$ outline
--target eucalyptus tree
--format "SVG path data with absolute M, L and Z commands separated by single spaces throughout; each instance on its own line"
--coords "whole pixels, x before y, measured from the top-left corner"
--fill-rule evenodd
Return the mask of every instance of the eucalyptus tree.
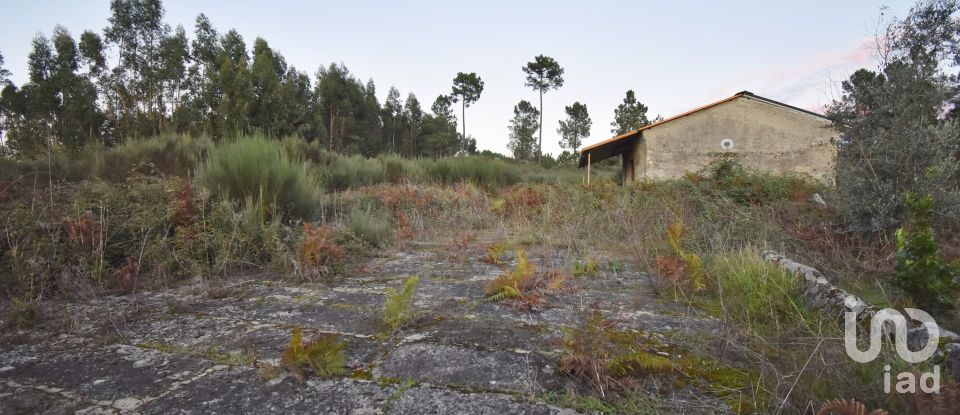
M 20 157 L 34 157 L 44 152 L 60 149 L 76 150 L 97 139 L 103 119 L 97 105 L 97 91 L 89 77 L 80 70 L 82 64 L 86 64 L 89 72 L 95 71 L 101 57 L 82 53 L 72 36 L 61 26 L 56 26 L 50 39 L 42 34 L 35 37 L 28 59 L 29 81 L 19 89 L 11 84 L 4 88 L 0 104 L 3 114 L 6 146 Z
M 563 76 L 564 70 L 553 58 L 542 55 L 538 55 L 522 69 L 526 75 L 526 86 L 530 87 L 539 92 L 540 102 L 539 139 L 538 137 L 537 156 L 538 161 L 542 153 L 543 99 L 543 94 L 553 89 L 558 89 L 563 86 L 564 81 Z
M 417 137 L 422 130 L 424 114 L 419 102 L 414 94 L 410 93 L 407 98 L 404 107 L 404 116 L 409 134 L 409 139 L 408 143 L 410 148 L 410 156 L 412 157 L 417 154 Z
M 107 44 L 115 47 L 119 61 L 112 74 L 110 89 L 114 111 L 113 121 L 123 135 L 148 135 L 156 132 L 163 113 L 162 102 L 158 97 L 162 96 L 163 54 L 163 44 L 171 29 L 162 21 L 164 9 L 161 0 L 111 0 L 111 15 L 108 19 L 109 25 L 103 30 Z M 151 122 L 141 124 L 143 117 Z
M 7 87 L 12 87 L 12 84 L 9 79 L 11 72 L 4 67 L 4 59 L 2 53 L 0 53 L 0 137 L 2 137 L 3 132 L 4 116 L 5 112 L 4 105 L 3 94 Z M 2 145 L 2 140 L 0 140 L 0 145 Z
M 389 90 L 381 112 L 381 117 L 384 124 L 384 135 L 385 141 L 389 141 L 390 145 L 391 151 L 396 151 L 396 143 L 397 131 L 399 130 L 402 119 L 403 111 L 403 103 L 401 99 L 399 90 L 392 85 Z
M 217 59 L 220 65 L 214 82 L 218 85 L 219 99 L 215 104 L 213 130 L 214 136 L 225 136 L 249 131 L 250 125 L 249 114 L 254 95 L 249 64 L 249 58 L 243 38 L 237 31 L 232 29 L 220 38 L 221 57 Z
M 466 124 L 465 109 L 470 105 L 479 99 L 484 87 L 483 81 L 477 74 L 472 72 L 468 74 L 460 71 L 454 79 L 451 96 L 454 102 L 460 101 L 462 105 L 462 111 L 463 137 L 467 137 L 466 132 Z
M 0 53 L 0 85 L 5 85 L 9 84 L 9 77 L 11 76 L 11 72 L 4 67 L 4 59 L 2 53 Z
M 251 68 L 251 80 L 253 100 L 250 107 L 250 121 L 252 126 L 261 130 L 269 136 L 277 136 L 285 129 L 281 124 L 283 113 L 286 109 L 282 107 L 280 92 L 281 88 L 281 78 L 286 74 L 286 65 L 282 57 L 275 54 L 265 39 L 258 38 L 254 41 L 253 54 L 253 62 Z

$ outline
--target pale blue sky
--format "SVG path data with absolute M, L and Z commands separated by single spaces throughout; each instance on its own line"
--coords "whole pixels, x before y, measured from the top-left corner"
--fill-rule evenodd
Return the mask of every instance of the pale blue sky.
M 538 94 L 524 87 L 523 65 L 539 53 L 554 57 L 565 69 L 565 86 L 544 96 L 544 152 L 559 153 L 556 130 L 564 106 L 579 100 L 587 105 L 594 122 L 589 144 L 609 137 L 613 111 L 627 89 L 634 89 L 653 114 L 671 115 L 744 90 L 816 111 L 837 95 L 837 84 L 859 67 L 874 68 L 872 40 L 882 5 L 890 6 L 887 15 L 905 16 L 912 1 L 739 1 L 575 2 L 561 1 L 405 2 L 340 1 L 336 2 L 256 1 L 166 1 L 166 21 L 174 27 L 181 23 L 192 35 L 194 18 L 203 11 L 221 33 L 236 27 L 250 47 L 257 36 L 264 37 L 288 62 L 313 75 L 320 65 L 343 61 L 356 76 L 375 79 L 381 101 L 392 84 L 404 95 L 413 91 L 426 108 L 438 94 L 449 93 L 451 81 L 458 71 L 479 73 L 486 85 L 479 102 L 467 110 L 467 132 L 478 139 L 478 147 L 506 153 L 507 127 L 514 105 L 523 98 L 537 104 Z M 31 37 L 40 32 L 49 34 L 56 24 L 62 24 L 77 38 L 86 28 L 102 32 L 109 15 L 109 0 L 61 1 L 5 1 L 0 1 L 0 49 L 16 84 L 24 82 Z

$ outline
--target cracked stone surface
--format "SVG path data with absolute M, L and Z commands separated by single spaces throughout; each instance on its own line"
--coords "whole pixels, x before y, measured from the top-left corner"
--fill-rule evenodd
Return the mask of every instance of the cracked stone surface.
M 720 322 L 656 298 L 646 275 L 635 270 L 601 271 L 598 276 L 577 278 L 577 291 L 547 295 L 548 307 L 539 311 L 521 311 L 500 303 L 482 302 L 485 285 L 510 267 L 482 263 L 484 241 L 478 241 L 452 256 L 449 247 L 428 243 L 407 243 L 402 249 L 368 261 L 361 271 L 327 284 L 297 284 L 272 275 L 213 281 L 217 288 L 195 283 L 166 290 L 104 297 L 82 302 L 51 302 L 43 304 L 41 324 L 26 331 L 5 331 L 0 337 L 0 413 L 221 413 L 440 414 L 566 414 L 574 411 L 548 403 L 548 397 L 577 387 L 575 381 L 557 370 L 560 352 L 557 340 L 565 328 L 578 322 L 580 307 L 597 307 L 624 329 L 641 330 L 659 338 L 682 336 L 701 339 L 722 338 L 724 330 Z M 324 380 L 309 378 L 302 384 L 291 376 L 263 379 L 256 368 L 259 362 L 277 362 L 294 326 L 302 327 L 306 338 L 330 332 L 346 343 L 347 376 Z M 399 287 L 408 275 L 422 276 L 415 304 L 424 317 L 400 331 L 390 334 L 381 319 L 385 287 Z M 688 386 L 679 391 L 672 410 L 682 413 L 728 413 L 728 408 L 716 397 Z M 529 253 L 537 268 L 565 267 L 565 254 L 547 247 Z

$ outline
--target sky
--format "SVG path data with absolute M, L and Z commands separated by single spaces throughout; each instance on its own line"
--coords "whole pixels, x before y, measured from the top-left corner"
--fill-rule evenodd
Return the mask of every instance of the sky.
M 523 99 L 538 105 L 538 93 L 524 86 L 522 67 L 540 53 L 555 58 L 565 70 L 563 87 L 544 95 L 543 152 L 559 154 L 557 127 L 566 106 L 578 101 L 587 105 L 594 124 L 586 145 L 609 138 L 614 110 L 629 88 L 650 108 L 649 115 L 668 117 L 745 90 L 817 112 L 838 96 L 839 83 L 859 68 L 876 68 L 873 39 L 879 21 L 907 14 L 912 1 L 835 0 L 775 1 L 564 1 L 326 1 L 165 0 L 165 21 L 172 26 L 183 25 L 191 35 L 196 15 L 204 12 L 221 34 L 235 27 L 251 49 L 255 37 L 262 37 L 292 65 L 312 75 L 320 66 L 342 61 L 361 80 L 374 79 L 381 104 L 390 86 L 396 86 L 404 97 L 413 91 L 427 110 L 437 95 L 448 94 L 456 72 L 476 72 L 486 84 L 480 99 L 466 113 L 467 133 L 477 138 L 478 148 L 507 153 L 508 127 L 514 105 Z M 110 13 L 109 0 L 23 1 L 0 0 L 0 50 L 16 84 L 27 81 L 26 65 L 31 39 L 39 33 L 49 34 L 60 23 L 77 38 L 85 30 L 103 31 Z

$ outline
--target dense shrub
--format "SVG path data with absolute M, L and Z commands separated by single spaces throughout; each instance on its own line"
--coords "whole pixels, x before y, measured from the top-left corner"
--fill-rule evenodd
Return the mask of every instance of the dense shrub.
M 960 300 L 960 264 L 946 263 L 939 254 L 931 225 L 932 219 L 933 198 L 929 196 L 918 196 L 909 193 L 905 199 L 911 217 L 907 226 L 899 228 L 896 233 L 897 252 L 895 272 L 893 283 L 907 294 L 917 306 L 933 311 L 939 311 L 955 308 Z
M 521 179 L 521 174 L 518 167 L 505 161 L 475 156 L 471 157 L 453 157 L 441 159 L 427 165 L 426 171 L 429 177 L 436 182 L 446 184 L 461 182 L 471 182 L 479 186 L 487 188 L 497 188 L 518 183 Z
M 45 157 L 31 160 L 16 160 L 0 158 L 0 179 L 14 179 L 24 176 L 39 176 L 29 178 L 42 185 L 49 183 L 47 175 L 55 182 L 67 181 L 72 182 L 97 179 L 119 182 L 133 176 L 188 176 L 202 158 L 214 145 L 212 141 L 205 137 L 195 138 L 185 135 L 168 134 L 144 139 L 133 139 L 111 148 L 100 145 L 91 145 L 75 151 L 62 151 L 51 154 L 49 158 Z
M 213 148 L 213 142 L 206 137 L 196 138 L 186 135 L 167 134 L 152 138 L 131 140 L 105 151 L 87 151 L 94 154 L 98 153 L 102 154 L 97 163 L 97 177 L 117 182 L 135 175 L 160 176 L 188 176 L 205 154 Z
M 317 178 L 309 168 L 299 160 L 287 155 L 279 142 L 266 139 L 259 136 L 252 136 L 221 145 L 213 150 L 198 170 L 196 180 L 201 184 L 223 198 L 237 203 L 254 204 L 271 216 L 281 216 L 290 219 L 311 219 L 316 215 L 321 201 L 321 194 Z
M 383 247 L 389 244 L 393 238 L 393 232 L 388 220 L 384 217 L 382 213 L 378 214 L 362 208 L 351 211 L 349 215 L 348 224 L 348 228 L 351 233 L 362 241 L 375 247 Z
M 818 191 L 823 192 L 824 186 L 808 178 L 792 175 L 778 175 L 756 171 L 743 166 L 736 157 L 722 156 L 715 159 L 697 174 L 688 174 L 687 179 L 700 187 L 709 191 L 717 192 L 737 203 L 748 205 L 759 205 L 777 201 L 792 200 L 800 201 L 808 199 L 812 194 Z

